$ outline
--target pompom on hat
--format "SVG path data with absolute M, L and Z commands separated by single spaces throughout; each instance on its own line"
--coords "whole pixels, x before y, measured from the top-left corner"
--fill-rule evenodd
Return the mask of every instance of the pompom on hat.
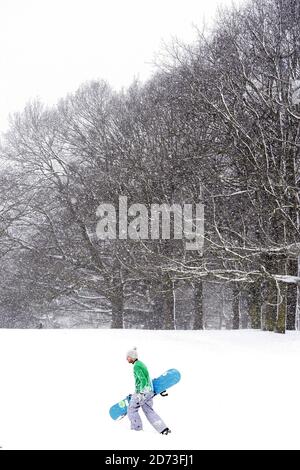
M 138 357 L 137 348 L 135 347 L 127 351 L 126 358 L 129 357 L 133 359 L 138 359 Z

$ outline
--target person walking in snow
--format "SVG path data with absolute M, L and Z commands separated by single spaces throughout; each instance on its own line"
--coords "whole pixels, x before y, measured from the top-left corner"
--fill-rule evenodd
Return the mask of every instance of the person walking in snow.
M 154 393 L 151 379 L 147 368 L 144 363 L 138 360 L 137 348 L 133 348 L 126 353 L 127 362 L 133 364 L 133 368 L 135 383 L 135 392 L 131 397 L 128 409 L 128 417 L 131 423 L 131 429 L 134 430 L 139 431 L 143 429 L 142 422 L 139 413 L 139 408 L 141 407 L 146 417 L 151 424 L 159 433 L 168 435 L 171 431 L 153 409 L 153 401 Z

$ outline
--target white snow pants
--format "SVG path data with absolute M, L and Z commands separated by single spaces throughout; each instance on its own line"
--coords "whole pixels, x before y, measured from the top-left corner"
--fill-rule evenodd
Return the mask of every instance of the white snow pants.
M 159 433 L 164 430 L 167 426 L 166 425 L 153 409 L 153 400 L 154 392 L 142 394 L 133 394 L 129 403 L 128 412 L 128 417 L 131 423 L 131 429 L 137 431 L 143 429 L 142 422 L 139 413 L 139 408 L 141 407 L 146 417 L 151 424 Z

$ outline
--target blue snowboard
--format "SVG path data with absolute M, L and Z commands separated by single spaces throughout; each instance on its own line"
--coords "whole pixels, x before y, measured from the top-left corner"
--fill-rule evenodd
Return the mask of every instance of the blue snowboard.
M 154 393 L 157 395 L 165 391 L 172 386 L 179 382 L 181 376 L 179 371 L 175 369 L 170 369 L 156 379 L 152 380 Z M 131 396 L 129 395 L 109 409 L 109 413 L 112 419 L 116 420 L 123 417 L 127 415 L 127 410 Z

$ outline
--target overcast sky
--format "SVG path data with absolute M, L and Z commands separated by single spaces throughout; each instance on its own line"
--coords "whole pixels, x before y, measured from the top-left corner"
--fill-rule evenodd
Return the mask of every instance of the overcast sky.
M 87 80 L 103 78 L 116 88 L 129 85 L 135 76 L 143 80 L 151 75 L 155 55 L 161 50 L 163 41 L 168 43 L 173 35 L 190 43 L 196 35 L 192 24 L 201 25 L 204 16 L 208 22 L 213 16 L 217 5 L 231 4 L 231 0 L 0 0 L 0 42 L 1 46 L 0 65 L 0 132 L 6 129 L 8 114 L 22 109 L 28 100 L 38 97 L 47 104 L 52 104 L 67 93 L 76 90 L 81 83 Z

